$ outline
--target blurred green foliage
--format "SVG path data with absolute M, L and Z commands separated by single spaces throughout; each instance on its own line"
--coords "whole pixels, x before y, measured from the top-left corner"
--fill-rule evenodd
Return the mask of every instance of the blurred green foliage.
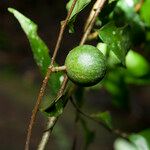
M 93 90 L 98 90 L 105 89 L 111 95 L 112 99 L 112 105 L 117 108 L 124 109 L 129 108 L 130 96 L 129 85 L 145 85 L 150 84 L 150 67 L 149 60 L 147 60 L 143 54 L 147 51 L 148 54 L 150 54 L 149 50 L 150 46 L 149 45 L 150 39 L 146 37 L 150 34 L 150 17 L 149 8 L 150 0 L 145 0 L 142 5 L 140 10 L 136 10 L 136 5 L 140 3 L 140 0 L 119 0 L 117 1 L 113 0 L 109 0 L 106 4 L 99 16 L 98 16 L 96 24 L 92 30 L 98 32 L 99 39 L 96 41 L 97 46 L 102 52 L 105 56 L 107 60 L 107 72 L 106 76 L 103 81 L 96 86 L 96 88 L 90 88 Z M 19 22 L 28 39 L 30 43 L 34 58 L 36 63 L 44 76 L 50 63 L 51 59 L 48 48 L 41 38 L 37 35 L 37 25 L 29 19 L 13 8 L 9 8 L 9 11 L 14 14 L 14 15 Z M 114 146 L 115 150 L 150 150 L 149 138 L 150 134 L 149 130 L 145 130 L 140 132 L 136 134 L 132 134 L 128 136 L 128 140 L 120 138 L 115 141 Z M 41 111 L 49 117 L 53 116 L 57 117 L 61 115 L 71 95 L 72 97 L 71 90 L 75 87 L 73 83 L 69 82 L 65 91 L 62 96 L 56 99 L 51 103 L 46 107 L 41 108 Z M 69 20 L 68 25 L 72 34 L 74 31 L 74 22 L 77 21 L 77 16 L 86 6 L 90 4 L 91 0 L 79 0 L 77 3 Z M 80 122 L 83 128 L 85 139 L 85 150 L 94 141 L 95 133 L 89 129 L 85 120 L 80 117 Z M 62 75 L 62 73 L 57 73 L 52 75 L 49 82 L 49 86 L 51 89 L 51 95 L 52 97 L 57 94 L 61 83 L 60 78 Z M 109 112 L 101 112 L 91 116 L 99 120 L 105 124 L 106 128 L 113 130 L 112 117 Z M 74 91 L 76 103 L 79 108 L 84 105 L 84 100 L 86 97 L 83 98 L 84 94 L 84 87 L 77 87 Z M 73 0 L 71 0 L 66 4 L 67 12 L 70 8 Z M 101 15 L 105 13 L 105 16 Z

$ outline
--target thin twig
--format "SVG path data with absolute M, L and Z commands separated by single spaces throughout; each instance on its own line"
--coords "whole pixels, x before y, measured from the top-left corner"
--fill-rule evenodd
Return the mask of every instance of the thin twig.
M 68 81 L 68 76 L 65 74 L 61 87 L 59 90 L 58 94 L 57 95 L 56 100 L 60 98 L 62 95 L 64 91 Z
M 110 128 L 105 124 L 99 120 L 96 119 L 82 111 L 75 103 L 72 97 L 70 97 L 70 100 L 72 104 L 79 113 L 89 119 L 101 125 L 102 126 L 110 132 L 111 132 L 117 135 L 118 136 L 125 138 L 129 137 L 128 136 L 128 134 L 121 131 L 117 129 L 112 129 Z
M 65 20 L 66 21 L 63 21 L 62 25 L 61 23 L 61 28 L 58 38 L 55 49 L 54 50 L 53 57 L 52 58 L 51 65 L 53 65 L 57 54 L 59 48 L 63 37 L 64 31 L 66 27 L 72 12 L 74 8 L 77 1 L 78 0 L 74 0 L 71 7 Z
M 44 92 L 46 88 L 47 83 L 49 78 L 49 76 L 51 72 L 51 70 L 49 69 L 43 81 L 43 83 L 40 90 L 36 103 L 33 109 L 29 125 L 27 135 L 25 146 L 25 150 L 29 150 L 30 139 L 31 137 L 33 125 L 34 124 L 38 109 L 41 102 L 42 98 L 44 94 Z
M 84 44 L 87 38 L 87 37 L 91 31 L 91 30 L 94 25 L 96 19 L 98 15 L 102 9 L 104 4 L 105 4 L 106 0 L 97 0 L 93 7 L 89 17 L 86 23 L 85 28 L 85 32 L 80 43 L 80 45 Z
M 64 32 L 65 29 L 69 19 L 74 8 L 77 1 L 78 0 L 74 0 L 72 5 L 64 22 L 63 23 L 62 25 L 61 23 L 61 28 L 59 33 L 58 40 L 57 40 L 53 55 L 50 66 L 49 66 L 45 77 L 43 81 L 43 83 L 40 90 L 36 103 L 32 112 L 32 113 L 28 129 L 26 141 L 25 146 L 25 150 L 29 150 L 30 138 L 31 138 L 32 130 L 36 117 L 38 109 L 40 104 L 46 88 L 48 81 L 50 77 L 50 75 L 52 72 L 52 70 L 56 56 L 62 40 Z
M 59 117 L 58 115 L 58 117 L 52 116 L 54 117 L 50 117 L 48 120 L 46 129 L 45 129 L 41 140 L 38 147 L 38 150 L 44 150 L 51 134 L 53 128 Z M 65 75 L 65 76 L 60 89 L 57 95 L 56 101 L 62 96 L 63 92 L 65 89 L 68 79 L 67 75 Z
M 84 26 L 84 31 L 86 31 L 88 27 L 91 23 L 92 19 L 93 21 L 93 15 L 94 17 L 95 13 L 101 4 L 101 0 L 97 0 L 93 6 L 91 10 L 90 14 L 87 20 L 86 21 L 85 25 Z
M 84 34 L 82 38 L 81 39 L 80 45 L 83 45 L 85 42 L 89 33 L 90 33 L 96 19 L 96 18 L 98 15 L 104 4 L 106 0 L 102 0 L 101 4 L 98 6 L 101 7 L 97 10 L 95 15 L 94 15 L 92 20 Z M 59 93 L 60 93 L 60 96 L 63 92 L 65 87 L 68 80 L 68 79 L 67 75 L 64 81 L 64 84 L 62 84 L 62 88 L 61 86 Z M 52 129 L 48 132 L 50 132 L 49 135 L 51 133 Z M 51 71 L 51 67 L 50 65 L 50 69 Z M 76 3 L 75 0 L 74 3 Z M 47 140 L 48 142 L 48 137 Z
M 83 112 L 75 103 L 72 97 L 70 97 L 70 100 L 72 104 L 76 109 L 79 113 L 91 120 L 100 124 L 108 130 L 111 131 L 109 127 L 107 127 L 104 123 L 99 121 L 95 119 L 89 115 Z
M 54 117 L 49 117 L 47 124 L 47 126 L 45 130 L 43 131 L 45 131 L 40 142 L 39 147 L 38 145 L 38 150 L 44 150 L 50 136 L 52 130 L 58 118 L 59 117 L 52 116 Z M 60 89 L 57 95 L 56 101 L 59 97 L 61 97 L 63 93 L 63 92 L 65 89 L 67 82 L 67 80 L 68 78 L 66 74 L 65 76 Z
M 51 133 L 50 131 L 51 131 L 57 120 L 57 118 L 55 117 L 49 117 L 48 120 L 46 129 L 42 136 L 42 138 L 39 145 L 38 146 L 37 150 L 44 150 L 45 148 Z

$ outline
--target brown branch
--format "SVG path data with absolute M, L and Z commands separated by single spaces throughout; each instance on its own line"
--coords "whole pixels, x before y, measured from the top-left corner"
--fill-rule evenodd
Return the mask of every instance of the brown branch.
M 93 6 L 89 16 L 87 20 L 86 21 L 85 25 L 84 26 L 84 31 L 86 31 L 92 20 L 94 15 L 95 15 L 96 10 L 98 9 L 101 2 L 101 0 L 97 0 Z
M 98 15 L 102 9 L 104 4 L 105 4 L 106 0 L 97 0 L 93 7 L 88 19 L 87 20 L 86 24 L 85 25 L 85 30 L 84 34 L 80 43 L 80 45 L 83 45 L 85 42 L 87 38 L 87 37 L 91 31 L 91 30 L 94 25 L 96 19 Z
M 51 132 L 50 132 L 55 124 L 57 120 L 57 118 L 55 117 L 49 117 L 48 119 L 47 126 L 44 133 L 43 132 L 42 138 L 39 145 L 38 144 L 38 149 L 36 150 L 44 150 L 50 136 Z
M 63 37 L 64 31 L 66 27 L 72 12 L 74 8 L 77 1 L 78 0 L 74 0 L 72 5 L 65 20 L 61 23 L 61 27 L 60 31 L 56 45 L 55 50 L 54 48 L 53 58 L 52 56 L 51 67 L 53 65 L 57 54 L 59 48 Z
M 58 40 L 57 40 L 53 55 L 50 66 L 49 66 L 45 77 L 43 81 L 43 83 L 40 90 L 36 103 L 33 109 L 29 125 L 27 135 L 25 146 L 25 150 L 29 150 L 30 138 L 31 138 L 32 130 L 36 117 L 38 109 L 40 104 L 46 88 L 48 81 L 50 77 L 50 75 L 52 72 L 52 68 L 54 64 L 55 59 L 59 48 L 63 37 L 64 31 L 68 22 L 72 12 L 74 8 L 77 1 L 78 0 L 74 0 L 72 5 L 65 20 L 61 25 L 61 28 L 58 36 Z
M 99 6 L 97 7 L 101 7 L 97 9 L 95 15 L 93 17 L 91 22 L 90 23 L 83 36 L 81 39 L 80 45 L 83 45 L 85 42 L 89 33 L 90 33 L 96 19 L 96 18 L 101 10 L 106 0 L 102 0 Z M 68 79 L 67 75 L 66 75 L 63 82 L 58 94 L 56 100 L 61 96 L 66 86 Z M 49 69 L 52 70 L 52 67 L 54 66 L 50 65 Z M 51 129 L 47 132 L 51 132 L 49 134 L 51 133 L 52 129 Z M 56 57 L 54 52 L 54 59 Z M 46 143 L 48 141 L 48 137 L 46 140 L 47 140 Z M 50 125 L 55 126 L 53 124 Z M 58 118 L 57 116 L 56 121 Z M 60 46 L 58 45 L 57 45 L 58 47 Z M 98 1 L 100 0 L 96 0 Z M 42 140 L 44 140 L 43 138 Z M 43 137 L 44 139 L 44 136 Z
M 38 150 L 44 150 L 49 138 L 53 128 L 58 119 L 58 117 L 52 116 L 54 117 L 49 117 L 47 124 L 47 126 L 40 142 L 39 147 L 38 145 Z M 67 75 L 65 75 L 65 76 L 60 89 L 57 95 L 56 102 L 57 100 L 57 99 L 61 97 L 63 93 L 63 92 L 65 89 L 68 79 Z
M 53 128 L 58 119 L 59 115 L 58 117 L 52 116 L 54 117 L 49 117 L 47 124 L 46 130 L 45 128 L 43 135 L 42 134 L 42 138 L 38 146 L 38 150 L 44 150 L 51 134 Z M 56 100 L 56 101 L 62 96 L 63 92 L 65 89 L 68 79 L 67 75 L 65 75 L 65 76 L 60 89 L 57 95 Z

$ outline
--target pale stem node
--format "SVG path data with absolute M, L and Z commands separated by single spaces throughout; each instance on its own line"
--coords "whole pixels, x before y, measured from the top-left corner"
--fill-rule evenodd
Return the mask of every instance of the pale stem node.
M 94 32 L 88 35 L 87 40 L 88 41 L 90 41 L 98 38 L 98 32 L 96 32 L 98 31 Z
M 59 67 L 54 67 L 52 68 L 52 72 L 53 72 L 66 71 L 66 66 L 57 66 Z

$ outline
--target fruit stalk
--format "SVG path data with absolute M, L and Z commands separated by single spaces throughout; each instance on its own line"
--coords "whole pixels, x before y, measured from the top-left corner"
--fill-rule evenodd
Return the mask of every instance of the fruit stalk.
M 66 66 L 57 66 L 59 67 L 54 67 L 52 68 L 52 72 L 54 72 L 65 71 L 66 70 Z
M 87 37 L 91 31 L 91 30 L 94 25 L 96 19 L 98 15 L 102 9 L 106 1 L 107 0 L 97 0 L 93 7 L 87 20 L 85 26 L 85 30 L 84 28 L 85 32 L 81 40 L 80 45 L 83 45 L 85 42 L 87 38 Z

